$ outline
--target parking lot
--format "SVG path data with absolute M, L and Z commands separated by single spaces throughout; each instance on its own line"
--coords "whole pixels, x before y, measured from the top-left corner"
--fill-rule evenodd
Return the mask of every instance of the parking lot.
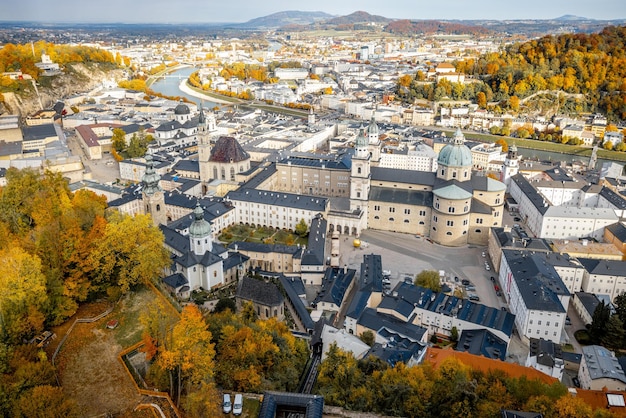
M 424 238 L 418 238 L 414 235 L 372 230 L 365 230 L 360 238 L 362 244 L 360 248 L 354 248 L 353 243 L 353 237 L 344 236 L 340 237 L 340 266 L 353 268 L 359 271 L 364 254 L 381 254 L 383 269 L 391 272 L 390 279 L 392 288 L 407 277 L 415 278 L 416 274 L 424 270 L 435 270 L 444 272 L 444 283 L 454 289 L 465 290 L 461 280 L 469 280 L 476 290 L 470 291 L 478 296 L 482 304 L 499 308 L 505 306 L 504 299 L 496 296 L 494 284 L 489 278 L 495 275 L 493 267 L 489 262 L 489 272 L 485 267 L 485 263 L 489 261 L 487 256 L 485 247 L 480 246 L 452 247 L 447 247 L 432 243 Z M 460 280 L 455 282 L 455 276 Z

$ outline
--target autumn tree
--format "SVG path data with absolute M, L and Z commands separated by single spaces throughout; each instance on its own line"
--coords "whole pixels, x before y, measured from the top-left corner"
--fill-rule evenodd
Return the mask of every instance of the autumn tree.
M 141 282 L 150 282 L 158 277 L 161 273 L 170 263 L 169 255 L 163 244 L 163 236 L 160 230 L 153 224 L 149 215 L 137 215 L 133 216 L 123 215 L 114 211 L 110 216 L 103 237 L 98 244 L 96 250 L 90 254 L 90 263 L 94 266 L 93 273 L 93 289 L 103 291 L 110 287 L 119 289 L 123 294 Z
M 476 101 L 477 105 L 481 108 L 486 108 L 487 104 L 487 99 L 485 93 L 481 91 L 481 92 L 478 93 L 476 97 Z
M 113 133 L 111 138 L 112 146 L 118 153 L 122 151 L 126 148 L 126 135 L 125 131 L 119 128 L 114 128 Z
M 79 409 L 75 401 L 68 398 L 60 387 L 48 385 L 36 386 L 24 392 L 17 401 L 13 416 L 18 418 L 47 417 L 53 417 L 76 418 L 80 416 Z
M 25 338 L 30 338 L 33 334 L 42 330 L 44 321 L 44 314 L 48 300 L 47 295 L 45 277 L 41 270 L 41 262 L 38 257 L 29 254 L 19 247 L 13 246 L 0 251 L 0 341 L 4 340 L 16 343 Z
M 417 275 L 415 281 L 415 285 L 427 288 L 437 292 L 441 291 L 441 283 L 440 279 L 439 272 L 434 270 L 424 270 Z
M 508 144 L 505 139 L 501 138 L 495 141 L 496 144 L 501 146 L 502 148 L 502 152 L 506 153 L 507 151 L 508 153 Z
M 160 353 L 157 361 L 159 365 L 170 373 L 170 392 L 180 406 L 181 396 L 185 393 L 190 394 L 206 385 L 212 385 L 215 366 L 215 350 L 214 345 L 211 341 L 212 336 L 202 315 L 196 305 L 186 305 L 183 309 L 180 320 L 173 328 L 168 340 L 170 341 Z

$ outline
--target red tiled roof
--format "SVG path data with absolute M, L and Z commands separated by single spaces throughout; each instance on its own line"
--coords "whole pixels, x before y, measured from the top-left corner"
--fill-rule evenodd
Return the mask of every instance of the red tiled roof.
M 455 358 L 464 364 L 474 369 L 486 372 L 490 370 L 500 370 L 512 377 L 517 378 L 524 376 L 530 379 L 536 379 L 548 384 L 551 384 L 558 381 L 557 379 L 547 375 L 535 369 L 522 366 L 518 364 L 505 362 L 500 360 L 495 360 L 480 356 L 475 355 L 465 352 L 461 352 L 453 350 L 447 350 L 429 347 L 426 355 L 425 360 L 437 367 L 445 360 L 450 357 Z

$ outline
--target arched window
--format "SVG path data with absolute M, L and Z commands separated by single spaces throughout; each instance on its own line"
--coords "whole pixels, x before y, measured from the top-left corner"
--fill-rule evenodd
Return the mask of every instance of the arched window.
M 361 167 L 358 167 L 357 170 L 357 174 L 361 174 L 362 170 Z
M 223 166 L 221 169 L 221 178 L 222 180 L 226 180 L 225 175 L 225 169 Z
M 452 234 L 453 233 L 449 231 L 445 234 L 451 236 Z
M 217 167 L 214 167 L 213 170 L 213 177 L 214 179 L 218 179 L 218 171 Z
M 157 204 L 156 207 L 156 211 L 159 212 L 160 210 L 160 204 Z
M 231 167 L 230 170 L 230 180 L 233 181 L 235 180 L 235 171 L 234 167 Z

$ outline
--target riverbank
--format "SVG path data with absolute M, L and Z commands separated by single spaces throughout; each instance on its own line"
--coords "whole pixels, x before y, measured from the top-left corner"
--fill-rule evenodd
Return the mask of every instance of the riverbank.
M 217 94 L 203 91 L 201 92 L 194 88 L 188 85 L 187 79 L 183 79 L 179 85 L 179 89 L 186 94 L 198 98 L 221 104 L 244 104 L 245 102 L 239 99 L 235 98 L 227 98 L 224 96 Z
M 182 69 L 191 67 L 190 65 L 186 64 L 179 64 L 173 67 L 167 68 L 163 71 L 157 74 L 149 76 L 146 80 L 146 86 L 149 87 L 154 83 L 159 80 L 159 78 L 174 72 Z

